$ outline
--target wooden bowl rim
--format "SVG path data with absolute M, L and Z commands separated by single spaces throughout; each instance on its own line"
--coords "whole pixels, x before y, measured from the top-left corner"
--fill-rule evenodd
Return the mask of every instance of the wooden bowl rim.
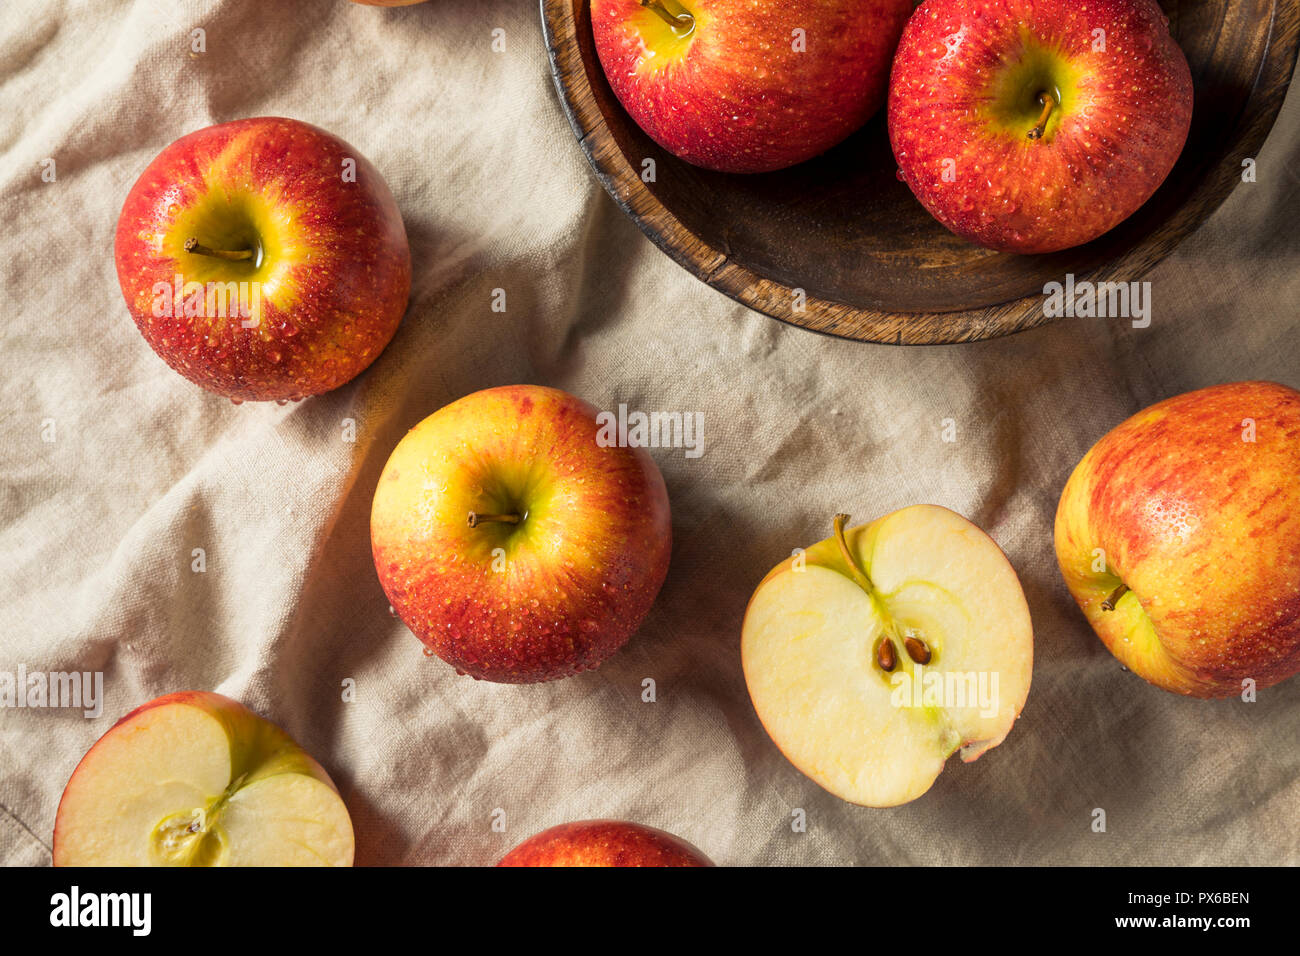
M 978 341 L 1013 334 L 1057 320 L 1044 314 L 1041 295 L 1030 295 L 993 306 L 963 311 L 891 313 L 839 303 L 806 294 L 806 311 L 797 314 L 792 307 L 794 289 L 729 260 L 728 254 L 697 236 L 660 201 L 625 160 L 603 169 L 597 152 L 603 148 L 614 156 L 623 157 L 591 89 L 573 14 L 574 4 L 590 0 L 540 0 L 540 10 L 550 69 L 561 104 L 581 148 L 601 184 L 619 206 L 657 247 L 697 278 L 741 304 L 790 325 L 839 338 L 897 345 L 936 345 Z M 1257 155 L 1281 110 L 1300 50 L 1300 0 L 1274 0 L 1265 51 L 1242 113 L 1223 152 L 1245 157 Z M 1078 277 L 1077 281 L 1139 280 L 1219 208 L 1241 179 L 1238 169 L 1220 164 L 1202 174 L 1185 203 L 1192 215 L 1172 225 L 1173 216 L 1162 220 L 1146 238 L 1122 254 Z M 566 54 L 583 67 L 570 90 L 561 72 L 561 56 Z M 1283 80 L 1260 93 L 1260 78 L 1279 73 Z M 671 226 L 691 239 L 676 244 L 667 237 Z M 1283 50 L 1278 38 L 1289 38 L 1289 45 Z

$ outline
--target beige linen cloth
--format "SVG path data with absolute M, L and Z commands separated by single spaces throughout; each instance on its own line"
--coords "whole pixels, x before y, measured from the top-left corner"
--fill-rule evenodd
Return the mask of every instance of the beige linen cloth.
M 0 385 L 0 671 L 102 671 L 106 702 L 98 720 L 69 709 L 0 709 L 0 862 L 46 864 L 60 791 L 83 752 L 126 711 L 164 692 L 196 688 L 229 694 L 283 726 L 332 773 L 354 818 L 359 864 L 488 864 L 538 829 L 585 817 L 625 818 L 675 831 L 723 864 L 1297 864 L 1300 856 L 1300 678 L 1264 692 L 1255 704 L 1182 700 L 1124 672 L 1089 630 L 1063 586 L 1052 552 L 1052 517 L 1065 477 L 1095 439 L 1138 408 L 1171 394 L 1227 380 L 1264 377 L 1300 387 L 1300 96 L 1292 95 L 1258 162 L 1258 182 L 1240 185 L 1219 212 L 1154 272 L 1152 325 L 1074 318 L 1012 338 L 972 345 L 908 349 L 838 341 L 784 326 L 709 290 L 658 252 L 600 189 L 574 140 L 551 86 L 535 0 L 439 0 L 398 11 L 333 0 L 8 0 L 0 26 L 0 277 L 5 307 Z M 669 579 L 642 630 L 597 673 L 521 688 L 460 679 L 390 615 L 369 555 L 368 512 L 381 465 L 406 430 L 445 403 L 480 388 L 523 381 L 558 386 L 605 408 L 703 412 L 703 456 L 655 450 L 672 498 L 675 542 Z M 129 320 L 114 273 L 111 242 L 121 202 L 146 163 L 177 136 L 211 123 L 270 113 L 308 120 L 343 137 L 381 169 L 403 210 L 415 265 L 411 306 L 395 339 L 371 369 L 351 385 L 296 405 L 232 404 L 186 383 L 151 353 Z M 793 548 L 825 538 L 836 510 L 865 520 L 916 501 L 943 504 L 976 520 L 1005 548 L 1024 584 L 1036 628 L 1034 683 L 1023 716 L 1005 743 L 970 766 L 954 760 L 927 795 L 899 809 L 873 810 L 842 803 L 796 772 L 763 733 L 748 699 L 737 654 L 742 616 L 753 586 Z M 507 290 L 507 312 L 491 311 L 496 288 Z M 657 681 L 657 701 L 641 700 L 645 677 Z M 192 572 L 193 548 L 205 549 L 206 572 Z M 1093 832 L 1094 808 L 1106 810 L 1106 833 Z M 795 810 L 806 811 L 807 832 L 791 829 Z

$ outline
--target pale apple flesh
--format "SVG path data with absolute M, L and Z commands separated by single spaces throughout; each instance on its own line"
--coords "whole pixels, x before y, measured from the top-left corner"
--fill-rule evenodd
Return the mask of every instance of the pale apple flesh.
M 1109 432 L 1084 456 L 1068 480 L 1058 506 L 1055 528 L 1056 555 L 1068 588 L 1103 644 L 1130 670 L 1165 690 L 1201 698 L 1241 695 L 1248 680 L 1261 689 L 1300 672 L 1300 468 L 1300 392 L 1272 382 L 1240 382 L 1203 389 L 1170 398 L 1138 413 Z
M 351 866 L 353 857 L 353 832 L 348 812 L 326 772 L 276 726 L 222 695 L 187 691 L 157 699 L 124 717 L 93 746 L 77 767 L 66 788 L 58 810 L 54 836 L 54 864 L 60 866 Z
M 907 803 L 929 790 L 952 752 L 969 762 L 1004 741 L 1025 702 L 1032 675 L 1032 629 L 1028 608 L 1016 574 L 998 546 L 974 524 L 944 508 L 920 504 L 844 532 L 845 547 L 874 590 L 865 590 L 831 538 L 775 568 L 758 587 L 745 615 L 742 638 L 742 664 L 752 700 L 761 722 L 781 751 L 802 772 L 835 795 L 855 804 L 882 807 Z M 929 654 L 914 660 L 903 643 L 910 639 Z M 890 667 L 881 666 L 882 643 L 890 641 Z

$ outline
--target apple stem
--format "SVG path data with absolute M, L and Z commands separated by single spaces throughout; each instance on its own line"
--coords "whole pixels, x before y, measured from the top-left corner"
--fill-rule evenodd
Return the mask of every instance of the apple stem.
M 516 514 L 481 514 L 470 511 L 468 517 L 468 523 L 470 527 L 477 527 L 479 524 L 495 522 L 499 523 L 518 524 L 522 519 L 520 515 Z
M 252 258 L 254 254 L 253 250 L 248 249 L 238 250 L 215 250 L 200 243 L 194 238 L 188 238 L 184 244 L 185 251 L 195 254 L 230 260 L 246 260 Z
M 1101 604 L 1102 611 L 1114 611 L 1119 600 L 1131 589 L 1125 584 L 1121 583 Z
M 684 35 L 692 30 L 695 23 L 694 18 L 688 11 L 681 14 L 673 14 L 665 8 L 660 0 L 639 0 L 641 6 L 654 12 L 658 15 L 677 31 Z
M 863 569 L 858 564 L 848 547 L 844 531 L 845 525 L 849 519 L 849 514 L 840 513 L 835 515 L 833 521 L 834 536 L 841 555 L 847 565 L 856 582 L 870 595 L 875 595 L 874 585 Z
M 1037 101 L 1044 106 L 1037 123 L 1028 133 L 1029 138 L 1035 140 L 1041 139 L 1044 134 L 1048 120 L 1057 103 L 1055 97 L 1050 93 L 1043 91 L 1038 94 Z

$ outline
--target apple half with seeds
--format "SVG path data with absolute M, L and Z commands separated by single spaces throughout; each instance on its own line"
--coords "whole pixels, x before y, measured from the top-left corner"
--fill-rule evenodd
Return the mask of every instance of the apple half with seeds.
M 968 763 L 1005 740 L 1024 704 L 1031 683 L 1033 643 L 1030 615 L 1017 575 L 998 545 L 972 522 L 941 506 L 919 505 L 899 510 L 863 526 L 846 529 L 847 514 L 834 517 L 834 535 L 774 567 L 756 589 L 744 618 L 741 651 L 746 684 L 760 720 L 778 747 L 798 769 L 828 791 L 854 804 L 884 808 L 906 803 L 927 792 L 955 750 Z
M 59 805 L 54 832 L 53 862 L 57 866 L 351 866 L 355 840 L 348 811 L 325 770 L 282 730 L 235 701 L 218 694 L 192 691 L 165 695 L 138 708 L 116 723 L 84 756 L 71 777 Z

